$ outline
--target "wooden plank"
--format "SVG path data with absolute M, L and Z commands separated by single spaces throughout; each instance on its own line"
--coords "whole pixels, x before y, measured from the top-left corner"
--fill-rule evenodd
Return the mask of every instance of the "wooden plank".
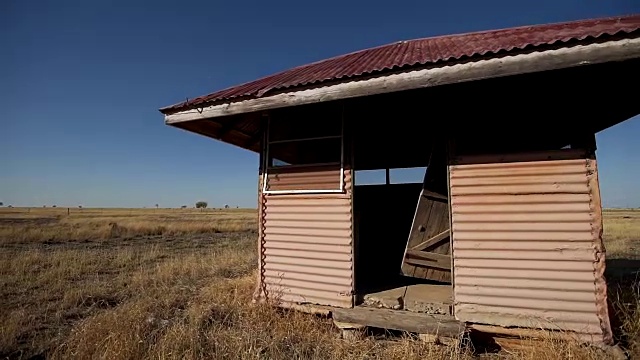
M 412 247 L 411 250 L 422 250 L 437 244 L 448 238 L 450 235 L 450 229 L 448 229 L 427 240 L 417 245 Z
M 448 203 L 421 196 L 418 210 L 414 219 L 414 224 L 408 246 L 409 250 L 414 247 L 441 233 L 449 227 Z M 440 281 L 450 281 L 450 266 L 439 265 L 434 263 L 427 263 L 422 260 L 413 259 L 417 261 L 404 261 L 402 267 L 402 273 L 409 276 Z M 430 251 L 443 254 L 449 254 L 449 244 L 445 243 L 440 246 Z
M 436 267 L 442 269 L 450 269 L 451 263 L 450 265 L 451 259 L 450 255 L 445 255 L 436 253 L 426 252 L 414 250 L 408 250 L 406 256 L 406 260 L 418 260 L 423 261 L 427 263 L 429 267 Z
M 440 201 L 433 201 L 432 211 L 430 216 L 425 224 L 426 229 L 424 233 L 422 239 L 426 239 L 431 238 L 440 233 L 448 227 L 448 204 Z M 439 281 L 446 281 L 450 277 L 449 273 L 433 267 L 432 266 L 426 267 L 416 267 L 413 277 L 428 279 Z M 449 254 L 449 242 L 445 242 L 436 247 L 431 247 L 428 251 L 432 253 L 437 253 L 447 255 Z
M 226 116 L 243 113 L 349 98 L 457 83 L 512 75 L 529 73 L 615 61 L 619 61 L 640 57 L 640 38 L 634 38 L 540 51 L 505 57 L 493 58 L 407 72 L 405 71 L 366 80 L 345 82 L 334 85 L 287 92 L 248 100 L 222 103 L 198 109 L 193 109 L 165 115 L 165 123 L 172 124 L 187 121 Z
M 448 201 L 448 198 L 445 196 L 432 191 L 426 190 L 428 189 L 423 189 L 422 191 L 422 195 L 428 198 L 438 199 L 439 200 Z
M 450 252 L 449 242 L 444 242 L 449 233 L 449 207 L 447 194 L 447 155 L 445 145 L 438 143 L 433 147 L 423 182 L 423 188 L 420 195 L 419 200 L 406 250 L 405 257 L 401 268 L 404 275 L 438 281 L 451 281 L 450 266 L 444 266 L 445 263 L 451 263 L 450 258 L 446 261 L 429 259 L 411 252 L 419 249 L 424 252 L 440 254 L 447 256 Z M 413 261 L 407 261 L 410 256 Z M 423 210 L 429 208 L 428 212 Z
M 415 313 L 401 310 L 381 309 L 373 308 L 357 307 L 349 309 L 336 309 L 332 311 L 332 316 L 334 320 L 341 322 L 360 324 L 372 327 L 427 334 L 437 334 L 444 337 L 458 337 L 465 329 L 464 325 L 451 316 L 447 315 L 439 315 Z
M 407 252 L 407 256 L 408 255 L 415 258 L 433 261 L 438 262 L 449 262 L 450 260 L 450 256 L 436 253 L 426 252 L 415 250 L 410 250 L 408 251 Z
M 413 222 L 407 246 L 408 249 L 424 241 L 424 230 L 423 232 L 424 225 L 423 225 L 415 219 L 428 219 L 434 202 L 424 198 L 421 193 L 419 200 Z M 415 277 L 418 269 L 414 264 L 408 264 L 404 259 L 401 268 L 401 272 L 405 275 Z
M 432 210 L 433 202 L 422 198 L 424 197 L 420 196 L 419 201 L 411 230 L 410 236 L 408 242 L 408 247 L 410 248 L 424 241 L 424 232 L 422 228 L 426 230 L 425 225 L 421 221 L 419 222 L 415 219 L 428 219 Z
M 441 270 L 446 270 L 450 271 L 451 267 L 450 263 L 446 265 L 442 263 L 427 261 L 429 260 L 424 260 L 413 258 L 405 258 L 405 263 L 409 265 L 412 265 L 417 267 L 419 267 L 415 269 L 417 270 L 423 267 L 426 268 L 433 268 Z M 437 280 L 440 281 L 442 280 Z
M 434 222 L 434 229 L 444 230 L 450 227 L 449 218 L 449 208 L 448 203 L 439 203 L 441 216 L 438 218 L 438 222 Z M 425 278 L 426 278 L 438 281 L 444 281 L 451 282 L 451 272 L 447 270 L 445 271 L 431 267 L 425 270 Z M 444 241 L 439 246 L 430 248 L 429 252 L 446 255 L 450 259 L 447 263 L 450 268 L 451 260 L 450 258 L 451 254 L 451 246 L 449 241 Z M 444 176 L 446 181 L 446 173 Z

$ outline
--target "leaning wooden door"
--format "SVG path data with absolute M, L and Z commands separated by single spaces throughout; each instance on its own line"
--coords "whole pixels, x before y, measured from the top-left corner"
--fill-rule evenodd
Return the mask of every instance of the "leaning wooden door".
M 450 225 L 449 218 L 449 207 L 447 177 L 446 149 L 444 145 L 434 148 L 424 177 L 423 188 L 420 194 L 402 265 L 402 275 L 444 282 L 451 282 Z

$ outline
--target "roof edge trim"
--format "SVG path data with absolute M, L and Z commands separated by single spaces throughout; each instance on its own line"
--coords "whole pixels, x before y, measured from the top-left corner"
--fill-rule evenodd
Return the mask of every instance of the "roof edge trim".
M 444 63 L 438 66 L 383 75 L 361 80 L 353 80 L 330 85 L 326 84 L 307 89 L 284 92 L 264 97 L 213 105 L 198 109 L 191 109 L 165 115 L 165 123 L 169 125 L 186 121 L 208 119 L 258 111 L 379 94 L 492 78 L 538 72 L 594 64 L 640 58 L 640 37 L 601 42 L 505 56 L 496 58 L 472 60 L 464 63 L 450 64 Z

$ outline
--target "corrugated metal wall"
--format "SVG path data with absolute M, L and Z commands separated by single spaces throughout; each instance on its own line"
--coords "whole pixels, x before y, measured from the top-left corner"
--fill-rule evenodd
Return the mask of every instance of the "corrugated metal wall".
M 263 210 L 263 239 L 262 278 L 269 298 L 287 302 L 348 307 L 352 307 L 353 279 L 352 212 L 351 170 L 344 170 L 345 193 L 337 194 L 315 194 L 293 195 L 269 194 L 264 196 L 265 204 Z M 305 179 L 305 184 L 314 184 L 315 177 Z M 325 178 L 319 177 L 321 181 Z
M 575 152 L 550 153 L 542 158 L 554 158 L 555 154 L 563 154 L 559 160 L 504 162 L 497 156 L 475 161 L 473 157 L 459 158 L 449 168 L 452 216 L 455 316 L 462 321 L 495 325 L 571 330 L 592 341 L 609 342 L 610 332 L 606 310 L 606 286 L 598 288 L 594 283 L 603 283 L 604 256 L 601 239 L 601 217 L 595 160 L 588 160 L 584 154 L 581 159 Z
M 274 191 L 291 190 L 336 190 L 340 188 L 340 170 L 339 165 L 327 165 L 329 166 L 315 167 L 312 169 L 307 169 L 301 168 L 296 170 L 286 169 L 285 170 L 273 169 L 269 170 L 267 177 L 267 184 L 268 190 Z

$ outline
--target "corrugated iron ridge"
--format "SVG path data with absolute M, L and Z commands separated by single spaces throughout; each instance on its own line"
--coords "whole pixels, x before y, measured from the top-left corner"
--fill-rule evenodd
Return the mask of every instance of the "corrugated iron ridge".
M 236 86 L 231 87 L 203 96 L 160 109 L 161 112 L 166 113 L 220 100 L 226 100 L 251 96 L 261 97 L 269 91 L 319 83 L 326 81 L 345 79 L 383 71 L 460 59 L 467 57 L 484 56 L 545 45 L 551 46 L 572 41 L 583 41 L 589 39 L 597 39 L 605 35 L 614 36 L 624 33 L 629 34 L 640 29 L 640 14 L 631 16 L 613 17 L 558 23 L 528 26 L 425 38 L 398 42 L 362 50 L 303 65 Z M 512 44 L 501 44 L 500 39 L 514 37 Z M 481 50 L 468 45 L 481 42 L 485 45 Z M 583 31 L 582 33 L 562 35 L 565 30 L 571 32 Z M 388 56 L 397 53 L 401 54 L 400 61 L 394 56 Z M 367 60 L 364 64 L 358 64 L 363 58 Z M 418 51 L 421 56 L 410 56 Z M 447 55 L 443 48 L 451 52 Z M 423 46 L 430 51 L 425 52 Z

